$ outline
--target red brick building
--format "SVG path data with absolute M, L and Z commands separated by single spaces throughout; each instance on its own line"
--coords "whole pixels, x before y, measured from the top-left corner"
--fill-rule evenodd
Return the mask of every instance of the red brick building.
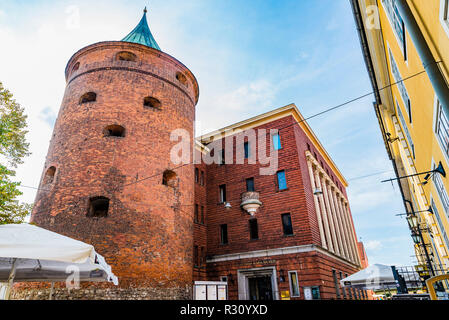
M 228 295 L 230 299 L 279 299 L 283 297 L 294 299 L 366 299 L 365 293 L 341 288 L 339 280 L 361 269 L 361 260 L 345 188 L 347 183 L 311 129 L 303 119 L 295 105 L 289 105 L 199 137 L 197 153 L 218 152 L 221 147 L 226 159 L 210 165 L 196 164 L 195 205 L 195 210 L 194 245 L 194 279 L 214 281 L 223 280 L 228 282 Z M 251 152 L 259 156 L 259 140 L 250 139 L 250 131 L 258 132 L 265 129 L 264 139 L 269 151 L 278 151 L 278 164 L 274 174 L 260 175 L 260 168 L 266 166 L 251 158 Z M 248 198 L 257 199 L 261 204 L 256 213 L 250 216 L 242 205 Z M 237 164 L 238 145 L 237 140 L 245 145 L 239 149 L 245 151 L 244 164 Z M 225 140 L 232 143 L 229 159 Z M 270 129 L 278 130 L 277 134 L 271 134 Z
M 171 152 L 178 143 L 170 139 L 173 132 L 180 128 L 192 138 L 199 87 L 194 75 L 181 62 L 161 51 L 150 32 L 145 14 L 138 26 L 121 41 L 100 42 L 81 49 L 70 58 L 65 71 L 67 86 L 52 137 L 32 215 L 32 222 L 51 230 L 92 244 L 106 259 L 119 279 L 119 286 L 87 284 L 75 294 L 80 299 L 187 299 L 192 297 L 192 285 L 195 280 L 228 281 L 230 299 L 337 299 L 364 298 L 363 293 L 344 290 L 339 286 L 339 280 L 357 271 L 361 265 L 353 223 L 345 189 L 347 183 L 295 106 L 290 105 L 235 124 L 196 139 L 194 148 L 195 160 L 180 164 L 172 161 Z M 42 297 L 42 288 L 21 292 L 31 298 Z M 57 298 L 65 295 L 62 288 L 53 295 Z M 262 171 L 272 166 L 273 171 L 269 175 Z M 220 159 L 211 164 L 205 160 Z M 234 140 L 242 143 L 225 144 Z M 277 157 L 265 159 L 267 154 Z

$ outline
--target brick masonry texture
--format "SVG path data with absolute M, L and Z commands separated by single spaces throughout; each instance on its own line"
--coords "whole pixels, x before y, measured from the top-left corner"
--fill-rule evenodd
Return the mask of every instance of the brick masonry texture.
M 113 268 L 113 272 L 119 277 L 119 290 L 124 289 L 146 289 L 153 293 L 156 287 L 163 291 L 181 291 L 173 297 L 185 296 L 192 283 L 193 208 L 194 180 L 193 164 L 175 170 L 177 182 L 174 188 L 162 184 L 162 172 L 175 166 L 170 161 L 170 151 L 175 142 L 170 142 L 170 132 L 178 128 L 184 128 L 192 137 L 196 103 L 198 96 L 198 86 L 194 77 L 188 69 L 175 59 L 166 54 L 139 44 L 119 42 L 102 42 L 83 48 L 72 57 L 66 68 L 67 85 L 48 151 L 39 191 L 36 198 L 31 221 L 48 229 L 92 244 Z M 110 199 L 108 216 L 104 218 L 88 217 L 89 199 L 100 195 Z M 125 137 L 108 137 L 104 135 L 104 128 L 109 125 L 119 125 L 125 128 Z M 116 54 L 122 51 L 133 52 L 137 57 L 137 61 L 117 61 Z M 148 95 L 161 101 L 161 109 L 144 107 L 144 99 Z M 96 102 L 80 103 L 80 97 L 87 92 L 96 92 Z M 46 170 L 52 166 L 56 167 L 56 173 L 51 183 L 45 184 Z M 188 80 L 182 84 L 175 76 L 180 71 Z M 148 294 L 146 298 L 158 298 Z
M 200 164 L 176 165 L 170 161 L 170 151 L 177 141 L 170 141 L 170 133 L 177 128 L 185 129 L 193 138 L 193 125 L 199 90 L 195 77 L 184 65 L 169 55 L 142 45 L 122 42 L 100 42 L 84 48 L 73 55 L 66 68 L 67 85 L 50 144 L 31 221 L 45 228 L 91 244 L 104 256 L 119 279 L 119 287 L 104 283 L 83 283 L 80 289 L 68 292 L 62 284 L 56 284 L 53 299 L 192 299 L 192 283 L 197 280 L 217 281 L 223 276 L 229 276 L 229 299 L 238 299 L 238 269 L 275 267 L 279 292 L 289 290 L 288 271 L 297 271 L 301 295 L 295 299 L 304 299 L 303 287 L 319 286 L 322 299 L 337 299 L 332 270 L 344 275 L 356 272 L 360 267 L 336 257 L 322 248 L 305 152 L 311 152 L 346 197 L 344 182 L 340 181 L 291 114 L 268 122 L 253 129 L 280 129 L 281 145 L 278 170 L 285 170 L 288 190 L 278 191 L 276 175 L 260 175 L 261 163 L 213 165 Z M 246 178 L 254 178 L 255 191 L 259 192 L 262 206 L 256 214 L 259 238 L 255 241 L 249 238 L 249 215 L 240 208 L 241 194 L 246 191 Z M 223 255 L 307 245 L 313 245 L 317 251 L 215 262 L 212 258 Z M 48 284 L 18 284 L 13 294 L 14 299 L 48 299 L 50 291 Z M 87 217 L 91 197 L 105 197 L 109 199 L 108 217 Z M 290 212 L 294 235 L 283 235 L 281 216 Z M 105 136 L 105 128 L 111 125 L 122 126 L 125 130 L 124 137 Z M 219 200 L 219 187 L 226 184 L 227 200 L 233 207 L 227 210 Z M 176 174 L 174 185 L 164 185 L 162 179 L 164 170 L 173 170 Z M 161 101 L 161 108 L 144 107 L 144 98 L 151 96 Z M 220 244 L 220 224 L 228 224 L 228 244 Z M 117 54 L 123 51 L 131 52 L 137 57 L 136 61 L 117 60 Z M 80 103 L 80 97 L 89 92 L 96 92 L 96 101 Z M 186 77 L 185 83 L 178 80 L 178 71 Z M 284 282 L 279 281 L 282 269 L 286 278 Z M 267 134 L 267 145 L 271 145 L 271 136 Z M 234 163 L 237 148 L 234 143 Z M 57 168 L 53 176 L 51 167 Z

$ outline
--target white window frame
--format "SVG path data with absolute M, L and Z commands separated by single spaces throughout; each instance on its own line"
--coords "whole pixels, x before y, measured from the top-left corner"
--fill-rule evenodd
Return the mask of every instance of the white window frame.
M 395 82 L 399 92 L 402 101 L 407 114 L 409 119 L 409 123 L 411 124 L 413 123 L 412 108 L 412 102 L 410 96 L 406 87 L 403 80 L 404 80 L 399 70 L 399 68 L 395 59 L 392 51 L 388 43 L 387 45 L 388 49 L 388 58 L 390 63 L 391 71 L 390 69 L 394 82 Z
M 442 25 L 443 28 L 449 37 L 449 0 L 440 0 L 440 21 Z
M 436 218 L 438 227 L 439 227 L 439 232 L 447 248 L 449 249 L 449 238 L 444 227 L 444 225 L 441 219 L 441 215 L 440 215 L 435 203 L 435 202 L 432 196 L 430 197 L 431 201 L 431 206 L 434 212 L 434 214 Z
M 300 297 L 300 291 L 298 275 L 297 271 L 288 271 L 289 284 L 290 288 L 291 295 L 289 296 L 294 297 Z M 291 274 L 295 274 L 296 276 L 296 285 L 298 293 L 297 295 L 294 295 L 294 293 L 292 285 L 292 281 Z
M 395 98 L 396 106 L 397 111 L 396 112 L 398 118 L 408 145 L 410 149 L 412 158 L 415 159 L 415 146 L 413 140 L 409 131 L 405 120 L 402 112 L 398 102 Z
M 445 143 L 443 138 L 439 133 L 441 126 L 440 119 L 441 121 L 441 113 L 444 113 L 444 110 L 442 110 L 442 107 L 438 99 L 438 98 L 435 97 L 435 111 L 434 132 L 440 148 L 445 157 L 446 160 L 449 160 L 449 146 L 444 146 Z M 446 114 L 446 118 L 449 119 L 449 118 Z M 449 129 L 447 134 L 449 135 Z
M 409 61 L 408 60 L 408 48 L 407 44 L 406 29 L 404 24 L 403 28 L 404 37 L 403 42 L 400 38 L 400 36 L 397 32 L 393 19 L 395 19 L 396 13 L 393 6 L 393 1 L 395 0 L 382 0 L 381 2 L 385 12 L 388 20 L 395 36 L 402 53 L 405 62 Z M 401 18 L 399 14 L 399 16 L 403 22 L 402 16 Z

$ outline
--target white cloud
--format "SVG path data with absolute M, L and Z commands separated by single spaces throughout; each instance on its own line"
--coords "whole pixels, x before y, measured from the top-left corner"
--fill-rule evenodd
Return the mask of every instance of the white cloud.
M 381 242 L 382 241 L 375 240 L 371 240 L 367 242 L 364 245 L 367 250 L 378 250 L 382 248 L 383 246 Z

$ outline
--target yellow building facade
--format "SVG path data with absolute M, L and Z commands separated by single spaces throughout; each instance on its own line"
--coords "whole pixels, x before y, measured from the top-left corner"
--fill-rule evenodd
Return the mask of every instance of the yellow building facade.
M 371 82 L 375 92 L 375 100 L 374 107 L 385 144 L 386 149 L 398 177 L 415 175 L 411 177 L 399 179 L 404 205 L 409 216 L 417 215 L 420 230 L 411 227 L 411 233 L 421 233 L 421 241 L 414 246 L 418 264 L 429 271 L 429 275 L 436 275 L 449 270 L 449 117 L 447 99 L 449 95 L 448 81 L 449 75 L 449 0 L 350 0 L 359 34 L 361 45 Z M 437 168 L 440 161 L 448 176 L 436 172 L 430 175 L 420 174 Z

